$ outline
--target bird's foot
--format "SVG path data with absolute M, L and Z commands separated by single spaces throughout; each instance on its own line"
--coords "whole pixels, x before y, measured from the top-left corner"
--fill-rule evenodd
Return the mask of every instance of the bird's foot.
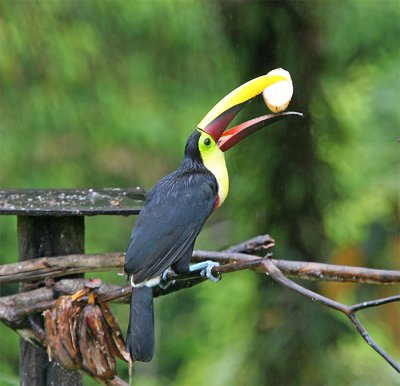
M 218 267 L 221 265 L 217 262 L 216 262 L 208 260 L 209 261 L 206 261 L 194 264 L 189 267 L 189 271 L 192 272 L 200 271 L 200 275 L 207 278 L 213 282 L 217 282 L 221 280 L 221 275 L 217 273 L 217 277 L 212 274 L 212 270 L 214 267 Z
M 166 269 L 162 274 L 160 278 L 159 286 L 161 289 L 165 289 L 169 287 L 174 281 L 169 280 L 168 276 L 170 273 L 174 273 L 172 269 Z

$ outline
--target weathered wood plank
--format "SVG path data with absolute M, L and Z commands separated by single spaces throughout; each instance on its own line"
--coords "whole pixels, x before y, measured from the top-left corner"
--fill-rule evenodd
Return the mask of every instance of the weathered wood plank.
M 118 188 L 94 189 L 30 189 L 8 190 L 0 190 L 0 215 L 37 216 L 82 216 L 105 215 L 131 215 L 139 213 L 144 203 L 146 195 L 145 191 L 139 187 L 122 189 Z

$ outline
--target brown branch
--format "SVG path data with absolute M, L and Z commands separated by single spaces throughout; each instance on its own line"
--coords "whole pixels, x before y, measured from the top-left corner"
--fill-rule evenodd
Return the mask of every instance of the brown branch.
M 302 262 L 282 260 L 273 260 L 276 266 L 289 277 L 295 277 L 308 280 L 330 281 L 375 284 L 396 284 L 400 283 L 400 271 L 394 270 L 373 269 L 369 268 L 318 263 L 310 262 Z
M 102 254 L 100 255 L 72 255 L 55 258 L 44 258 L 0 267 L 0 280 L 10 281 L 14 278 L 26 280 L 34 278 L 41 278 L 59 274 L 66 275 L 72 273 L 68 268 L 68 264 L 73 264 L 74 273 L 89 270 L 100 271 L 123 267 L 124 259 L 123 254 Z M 394 284 L 400 282 L 400 271 L 370 269 L 358 267 L 340 266 L 328 264 L 297 262 L 282 260 L 271 260 L 284 274 L 305 279 L 347 281 L 369 283 Z M 83 287 L 84 280 L 80 279 L 69 280 L 63 279 L 45 287 L 21 294 L 0 298 L 0 320 L 10 325 L 29 315 L 43 311 L 51 306 L 58 293 L 71 294 Z M 228 263 L 212 269 L 215 275 L 233 272 L 245 269 L 250 269 L 265 272 L 264 260 L 258 256 L 241 253 L 243 251 L 261 254 L 274 245 L 274 241 L 267 235 L 256 237 L 238 245 L 232 247 L 223 252 L 193 251 L 193 261 L 202 261 L 210 259 L 222 263 Z M 206 280 L 197 274 L 181 276 L 170 274 L 168 278 L 172 285 L 165 289 L 154 287 L 154 296 L 163 296 L 198 284 Z M 99 297 L 101 301 L 118 301 L 127 302 L 127 298 L 131 292 L 130 286 L 120 286 L 104 284 L 99 289 Z
M 86 280 L 78 278 L 76 279 L 63 279 L 53 283 L 49 283 L 44 287 L 0 298 L 0 320 L 12 327 L 18 326 L 18 322 L 26 317 L 34 314 L 41 313 L 45 310 L 53 306 L 57 298 L 61 294 L 69 295 L 75 293 L 83 287 Z M 98 291 L 98 296 L 100 301 L 109 301 L 110 296 L 115 301 L 122 301 L 131 294 L 131 286 L 122 286 L 105 283 L 102 284 Z M 118 294 L 117 298 L 114 294 Z
M 44 279 L 48 277 L 60 277 L 78 273 L 108 271 L 115 269 L 122 269 L 124 264 L 124 253 L 106 253 L 104 254 L 74 255 L 46 258 L 40 258 L 28 261 L 4 265 L 0 266 L 0 283 L 23 282 Z M 310 280 L 333 281 L 378 284 L 400 284 L 400 271 L 375 269 L 329 264 L 283 260 L 273 260 L 275 265 L 287 276 Z M 269 236 L 258 236 L 259 242 L 254 242 L 257 238 L 252 239 L 247 242 L 223 252 L 199 251 L 193 251 L 193 261 L 211 260 L 226 263 L 240 264 L 257 261 L 259 257 L 254 254 L 250 255 L 236 252 L 242 247 L 242 251 L 250 251 L 251 245 L 255 253 L 266 249 L 272 245 Z M 268 239 L 270 244 L 265 244 Z M 258 268 L 263 270 L 259 264 Z
M 15 263 L 3 265 L 0 266 L 0 284 L 6 283 L 32 281 L 37 280 L 44 279 L 48 277 L 52 278 L 94 271 L 98 272 L 110 270 L 123 267 L 125 258 L 123 253 L 104 253 L 102 254 L 70 255 L 55 257 L 46 257 Z
M 85 281 L 84 279 L 63 279 L 48 286 L 18 294 L 0 298 L 0 320 L 5 322 L 10 325 L 23 318 L 29 315 L 42 312 L 53 304 L 56 298 L 58 293 L 67 294 L 71 294 L 82 288 Z M 246 269 L 252 269 L 261 272 L 266 272 L 262 259 L 253 256 L 241 254 L 228 254 L 215 252 L 210 254 L 202 255 L 217 260 L 227 259 L 227 257 L 235 256 L 235 262 L 215 267 L 212 272 L 216 275 L 234 272 Z M 155 297 L 162 296 L 178 291 L 182 289 L 191 287 L 206 280 L 197 274 L 181 276 L 173 274 L 169 274 L 168 279 L 171 283 L 169 287 L 163 289 L 156 287 L 153 289 Z M 122 286 L 103 283 L 98 292 L 98 296 L 101 301 L 127 302 L 131 292 L 131 286 Z M 280 260 L 271 260 L 280 269 Z
M 283 286 L 292 290 L 323 305 L 343 313 L 348 317 L 365 341 L 387 361 L 396 371 L 400 372 L 400 367 L 370 336 L 356 316 L 356 312 L 370 307 L 379 306 L 391 302 L 400 301 L 400 295 L 370 301 L 348 306 L 325 297 L 317 293 L 307 289 L 287 278 L 275 264 L 276 260 L 255 258 L 248 255 L 243 255 L 247 257 L 233 263 L 229 263 L 213 269 L 213 274 L 221 274 L 246 269 L 254 269 L 268 273 L 271 278 Z M 70 294 L 75 292 L 84 285 L 85 279 L 65 279 L 52 284 L 52 288 L 46 287 L 24 293 L 24 298 L 18 294 L 0 299 L 0 319 L 4 321 L 4 317 L 8 316 L 7 324 L 12 325 L 12 321 L 18 320 L 31 314 L 41 312 L 49 307 L 55 302 L 55 298 L 59 292 Z M 99 301 L 105 301 L 127 299 L 132 290 L 130 286 L 117 286 L 103 283 L 98 292 Z M 158 286 L 154 290 L 156 296 L 161 296 L 180 289 L 188 287 L 188 283 L 197 284 L 205 279 L 195 275 L 188 277 L 180 277 L 176 275 L 170 275 L 171 287 L 162 290 Z M 43 300 L 39 303 L 37 299 Z
M 285 275 L 292 276 L 303 279 L 314 280 L 388 284 L 400 283 L 400 271 L 394 271 L 316 263 L 300 262 L 262 258 L 258 256 L 274 245 L 274 241 L 268 235 L 260 236 L 221 252 L 197 251 L 193 252 L 193 261 L 211 260 L 221 262 L 221 266 L 213 268 L 212 273 L 216 275 L 247 269 L 268 273 L 274 281 L 304 296 L 345 314 L 354 325 L 365 341 L 387 361 L 396 371 L 400 372 L 400 367 L 389 355 L 374 342 L 357 318 L 355 313 L 360 310 L 400 300 L 400 295 L 370 301 L 348 306 L 313 292 L 290 280 Z M 96 254 L 92 255 L 72 255 L 49 259 L 45 258 L 27 262 L 0 266 L 0 282 L 24 281 L 91 271 L 101 271 L 123 267 L 125 257 L 121 254 Z M 65 279 L 54 282 L 47 279 L 46 286 L 19 294 L 0 298 L 0 320 L 32 340 L 37 338 L 31 329 L 21 329 L 19 324 L 21 320 L 32 314 L 39 313 L 52 306 L 60 293 L 71 294 L 83 287 L 85 279 Z M 161 296 L 202 283 L 205 279 L 197 274 L 181 276 L 169 274 L 167 279 L 170 283 L 169 287 L 162 289 L 158 287 L 154 287 L 154 296 Z M 126 301 L 132 290 L 130 286 L 122 286 L 107 284 L 102 284 L 98 292 L 98 301 Z M 69 264 L 73 264 L 71 270 Z
M 360 283 L 377 284 L 400 284 L 400 271 L 394 270 L 373 269 L 361 267 L 338 265 L 321 263 L 271 259 L 275 264 L 286 276 L 308 280 L 331 281 Z M 228 262 L 235 263 L 242 263 L 252 261 L 256 261 L 260 258 L 257 256 L 240 253 L 214 252 L 208 251 L 200 251 L 198 250 L 193 252 L 193 261 L 203 261 L 208 259 L 224 263 Z M 259 270 L 264 270 L 260 265 Z
M 371 337 L 367 331 L 358 319 L 356 315 L 357 311 L 374 306 L 378 306 L 384 304 L 400 300 L 400 295 L 387 298 L 370 301 L 349 306 L 342 304 L 305 288 L 299 285 L 286 277 L 275 264 L 276 263 L 267 257 L 262 263 L 271 278 L 283 286 L 323 305 L 341 312 L 346 315 L 366 342 L 394 368 L 400 374 L 400 365 L 395 362 Z
M 24 282 L 44 279 L 49 277 L 53 278 L 88 272 L 95 272 L 108 271 L 114 269 L 123 269 L 125 258 L 124 253 L 104 253 L 102 254 L 68 255 L 56 257 L 44 257 L 16 263 L 0 265 L 0 284 L 18 282 Z M 253 238 L 243 243 L 231 247 L 224 252 L 245 252 L 265 254 L 266 250 L 274 245 L 274 240 L 268 235 L 261 235 Z
M 50 279 L 45 279 L 46 286 L 19 294 L 0 298 L 0 320 L 12 327 L 18 325 L 18 321 L 30 315 L 42 312 L 53 305 L 59 293 L 66 294 L 72 294 L 83 288 L 85 279 L 65 279 L 57 281 Z M 57 260 L 67 259 L 69 264 L 80 265 L 80 255 L 71 255 L 57 258 L 47 258 L 37 259 L 23 263 L 5 265 L 0 267 L 0 275 L 6 282 L 10 282 L 11 278 L 17 274 L 20 279 L 48 277 L 46 268 L 49 264 L 52 275 L 62 272 L 65 276 L 68 264 L 62 261 L 60 266 L 57 265 Z M 100 301 L 118 301 L 127 302 L 132 290 L 131 286 L 121 286 L 103 283 L 98 290 L 97 294 Z M 102 254 L 104 255 L 85 255 L 85 260 L 81 268 L 100 266 L 100 270 L 106 267 L 123 267 L 124 258 L 123 254 Z M 268 235 L 258 236 L 238 245 L 228 248 L 232 253 L 245 251 L 264 252 L 274 244 L 274 240 Z M 157 286 L 154 290 L 154 296 L 161 296 L 197 284 L 205 280 L 197 276 L 193 280 L 184 276 L 184 280 L 180 280 L 175 276 L 170 279 L 175 282 L 167 289 L 161 290 Z

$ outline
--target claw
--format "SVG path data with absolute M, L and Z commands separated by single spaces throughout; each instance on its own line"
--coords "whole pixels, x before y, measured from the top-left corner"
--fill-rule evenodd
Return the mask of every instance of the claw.
M 166 269 L 162 274 L 160 278 L 159 286 L 161 289 L 165 289 L 169 287 L 174 281 L 170 281 L 168 277 L 168 273 L 169 274 L 173 272 L 171 269 Z
M 221 265 L 217 262 L 214 262 L 210 261 L 206 268 L 199 273 L 203 276 L 204 276 L 215 283 L 220 281 L 221 279 L 221 275 L 219 274 L 216 275 L 218 276 L 214 276 L 212 273 L 212 269 L 215 267 L 219 267 Z
M 191 265 L 189 269 L 190 271 L 191 272 L 200 271 L 200 275 L 207 278 L 213 282 L 217 282 L 221 280 L 221 275 L 215 276 L 212 274 L 212 270 L 214 267 L 218 267 L 221 265 L 217 262 L 216 262 L 208 260 L 203 262 Z

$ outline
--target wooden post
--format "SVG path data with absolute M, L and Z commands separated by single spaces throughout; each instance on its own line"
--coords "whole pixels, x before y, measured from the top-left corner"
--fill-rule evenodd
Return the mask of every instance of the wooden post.
M 37 217 L 31 216 L 18 216 L 18 241 L 19 257 L 20 261 L 47 256 L 47 257 L 64 255 L 78 253 L 84 253 L 84 217 L 57 217 L 41 216 Z M 60 366 L 55 361 L 50 361 L 46 352 L 41 349 L 37 348 L 21 338 L 20 341 L 20 361 L 19 366 L 21 386 L 43 386 L 47 385 L 68 386 L 78 386 L 82 385 L 82 375 L 77 371 L 69 371 Z M 35 315 L 34 321 L 43 327 L 43 317 L 40 315 Z M 26 285 L 20 287 L 23 292 Z
M 115 188 L 95 189 L 39 189 L 17 190 L 0 190 L 0 215 L 18 215 L 18 244 L 20 261 L 41 257 L 58 256 L 79 253 L 84 253 L 84 216 L 105 215 L 131 215 L 139 213 L 145 200 L 146 194 L 140 187 L 124 189 Z M 53 362 L 49 362 L 48 357 L 45 351 L 37 348 L 22 339 L 20 345 L 20 386 L 82 386 L 82 378 L 79 372 L 68 371 Z M 41 315 L 36 315 L 30 319 L 42 326 L 43 321 Z M 20 289 L 24 291 L 28 285 L 23 285 Z

